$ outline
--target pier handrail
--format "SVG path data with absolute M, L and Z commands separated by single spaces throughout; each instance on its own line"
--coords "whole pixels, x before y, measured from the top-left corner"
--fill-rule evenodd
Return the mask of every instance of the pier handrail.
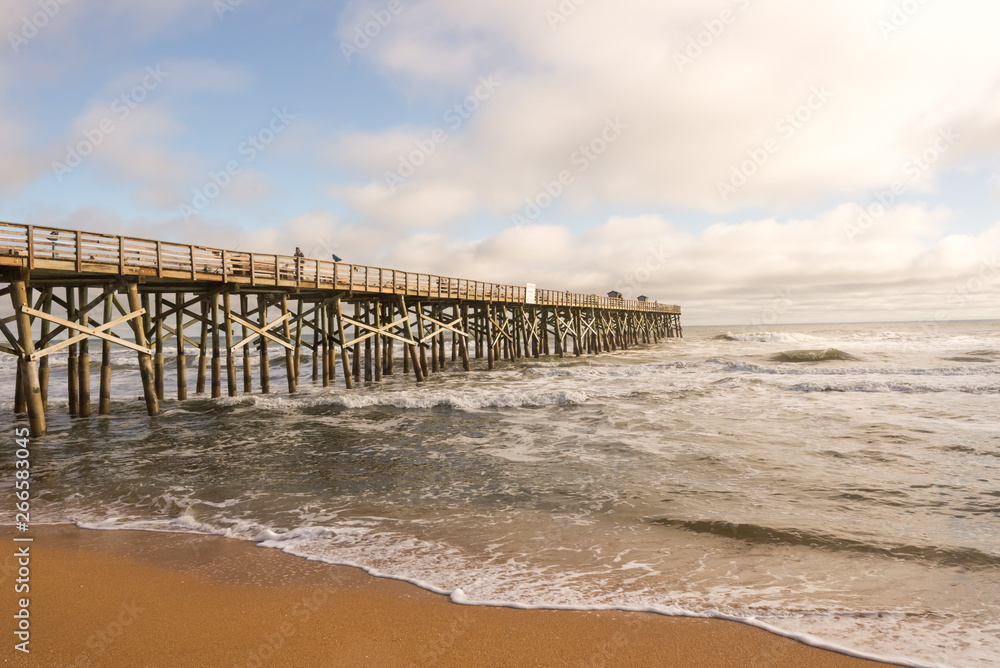
M 108 273 L 217 282 L 231 282 L 260 286 L 321 288 L 367 293 L 386 293 L 427 298 L 462 299 L 526 304 L 527 287 L 455 278 L 377 267 L 276 254 L 264 254 L 50 227 L 0 222 L 0 266 L 19 266 L 29 269 L 72 270 L 81 273 Z M 536 288 L 534 304 L 680 314 L 680 306 Z

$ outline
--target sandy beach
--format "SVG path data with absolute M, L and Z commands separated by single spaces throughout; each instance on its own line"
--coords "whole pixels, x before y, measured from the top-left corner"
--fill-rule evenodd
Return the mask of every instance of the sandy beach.
M 244 542 L 209 536 L 125 531 L 89 531 L 63 525 L 32 528 L 30 548 L 30 657 L 17 651 L 9 631 L 1 655 L 5 664 L 49 666 L 691 666 L 696 667 L 769 666 L 843 668 L 883 665 L 821 650 L 740 623 L 621 612 L 534 611 L 459 605 L 404 582 L 374 578 L 357 569 L 312 562 Z M 11 620 L 18 602 L 12 586 L 18 576 L 12 547 L 0 561 L 4 618 Z M 14 547 L 11 527 L 3 527 L 3 540 Z

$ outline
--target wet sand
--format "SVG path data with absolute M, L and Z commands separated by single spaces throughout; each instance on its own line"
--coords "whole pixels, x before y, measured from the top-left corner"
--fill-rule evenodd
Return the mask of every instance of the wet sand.
M 19 594 L 13 593 L 17 569 L 13 528 L 0 527 L 0 535 L 7 545 L 0 560 L 0 612 L 7 628 L 0 660 L 9 665 L 72 666 L 612 666 L 859 668 L 885 665 L 811 647 L 744 624 L 719 620 L 666 617 L 647 613 L 527 610 L 455 605 L 446 598 L 403 582 L 374 578 L 357 569 L 312 562 L 241 541 L 209 536 L 125 531 L 89 531 L 62 525 L 32 528 L 30 548 L 30 656 L 15 650 L 14 619 Z

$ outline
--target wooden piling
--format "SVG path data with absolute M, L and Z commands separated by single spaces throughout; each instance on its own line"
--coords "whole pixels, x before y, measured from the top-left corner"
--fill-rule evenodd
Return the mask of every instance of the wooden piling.
M 563 323 L 561 314 L 559 311 L 558 307 L 553 309 L 554 323 L 556 332 L 555 349 L 556 355 L 560 358 L 565 358 L 565 353 L 564 347 L 565 345 L 565 337 L 563 329 Z
M 268 341 L 266 336 L 259 336 L 257 340 L 259 342 L 260 358 L 259 380 L 262 394 L 269 394 L 270 389 L 269 380 L 269 362 Z M 260 329 L 264 329 L 267 325 L 268 295 L 258 295 L 257 301 L 258 305 L 258 318 Z
M 176 356 L 177 378 L 177 397 L 179 401 L 183 401 L 187 399 L 187 382 L 186 378 L 187 358 L 185 351 L 184 328 L 184 313 L 182 307 L 184 303 L 184 295 L 181 291 L 175 294 L 176 307 L 175 320 L 175 330 L 177 354 Z
M 385 365 L 384 376 L 390 376 L 394 375 L 394 350 L 395 340 L 387 336 L 385 348 Z M 390 323 L 394 322 L 393 313 L 394 309 L 391 303 L 382 304 L 384 309 L 383 322 Z
M 352 364 L 353 378 L 355 382 L 361 383 L 361 345 L 356 342 L 352 347 Z M 361 331 L 358 325 L 353 325 L 354 340 L 357 341 L 361 335 Z M 355 302 L 353 314 L 356 321 L 360 317 L 359 308 L 359 302 Z
M 373 364 L 372 356 L 373 352 L 372 345 L 372 337 L 365 338 L 364 361 L 364 374 L 366 383 L 373 381 Z M 363 306 L 364 310 L 364 317 L 363 321 L 367 327 L 371 327 L 373 316 L 370 302 L 364 302 Z
M 321 343 L 320 337 L 321 333 L 320 319 L 323 312 L 322 302 L 318 302 L 313 312 L 313 336 L 311 362 L 312 366 L 312 374 L 311 378 L 314 383 L 319 380 L 319 364 L 321 345 L 323 346 L 323 355 L 325 355 L 325 342 Z
M 331 381 L 330 374 L 331 367 L 333 363 L 331 359 L 332 353 L 332 346 L 330 342 L 331 332 L 329 325 L 330 319 L 328 313 L 328 307 L 324 302 L 318 309 L 321 314 L 320 323 L 322 334 L 321 349 L 322 347 L 322 387 L 328 387 Z
M 211 300 L 209 306 L 211 317 L 212 348 L 211 395 L 213 399 L 221 397 L 221 350 L 220 350 L 218 294 L 213 292 L 207 297 Z
M 252 382 L 253 384 L 250 344 L 242 345 L 243 355 L 243 374 L 244 394 L 248 395 L 252 393 Z M 241 313 L 241 317 L 244 321 L 248 321 L 249 315 L 248 299 L 247 295 L 241 294 L 240 297 Z M 246 325 L 241 325 L 241 330 L 242 340 L 246 340 L 248 336 L 248 329 Z
M 235 357 L 233 349 L 233 327 L 230 292 L 226 290 L 223 294 L 224 322 L 224 328 L 226 352 L 227 384 L 228 396 L 233 397 L 237 396 L 237 388 L 238 386 L 236 368 Z
M 289 394 L 294 394 L 297 388 L 295 365 L 294 350 L 285 348 L 285 355 L 286 377 Z M 283 337 L 287 342 L 291 338 L 289 321 L 286 316 L 282 326 L 283 330 Z M 282 294 L 281 299 L 281 308 L 283 317 L 289 314 L 286 294 Z
M 404 331 L 406 339 L 410 341 L 414 341 L 411 323 L 409 317 L 409 313 L 403 296 L 399 296 L 398 304 L 399 306 L 400 317 L 404 318 L 403 323 Z M 423 382 L 425 378 L 418 360 L 416 350 L 416 344 L 410 343 L 405 345 L 410 361 L 412 362 L 415 376 L 417 382 Z M 404 355 L 404 374 L 405 372 L 405 361 L 406 357 Z
M 382 341 L 383 337 L 381 333 L 374 335 L 373 347 L 374 369 L 374 381 L 381 382 L 383 378 L 384 365 Z M 376 301 L 372 310 L 373 325 L 376 330 L 380 330 L 382 326 L 382 307 L 381 303 Z
M 41 396 L 44 409 L 47 410 L 50 367 L 50 357 L 47 355 L 42 357 L 39 363 L 39 375 Z M 51 314 L 51 310 L 53 298 L 52 288 L 50 287 L 45 289 L 45 295 L 43 299 L 42 310 L 46 315 Z M 41 335 L 42 347 L 46 347 L 50 332 L 50 323 L 47 319 L 42 319 L 41 324 Z
M 353 389 L 353 384 L 350 361 L 347 347 L 345 345 L 346 341 L 343 320 L 341 299 L 338 297 L 335 302 L 335 306 L 340 340 L 343 373 L 345 380 L 346 389 Z
M 426 378 L 429 370 L 426 351 L 426 347 L 423 341 L 424 336 L 423 317 L 423 304 L 418 301 L 415 306 L 416 316 L 417 337 L 419 357 L 414 360 L 419 359 L 419 366 L 423 377 Z
M 67 377 L 68 403 L 69 416 L 76 417 L 79 413 L 79 367 L 77 349 L 77 344 L 71 344 L 68 349 Z M 77 318 L 75 295 L 73 288 L 66 287 L 67 321 L 74 322 Z M 78 332 L 70 327 L 67 334 L 68 337 L 73 337 Z
M 489 371 L 495 369 L 495 351 L 493 343 L 492 314 L 493 308 L 491 303 L 487 302 L 485 306 L 486 312 L 484 320 L 485 332 L 485 344 L 487 355 L 487 363 Z
M 163 350 L 163 323 L 162 294 L 158 292 L 155 295 L 155 314 L 153 330 L 155 334 L 154 377 L 154 382 L 156 394 L 159 401 L 163 401 L 164 397 L 164 384 L 165 362 Z
M 334 332 L 338 330 L 335 326 L 335 321 L 338 320 L 336 307 L 333 302 L 328 302 L 325 308 L 326 319 L 326 334 L 329 353 L 325 358 L 328 368 L 329 383 L 334 385 L 336 377 L 336 359 L 335 336 Z M 341 370 L 349 375 L 349 370 Z
M 15 373 L 15 386 L 14 409 L 14 414 L 17 415 L 23 414 L 27 412 L 27 404 L 23 389 L 22 365 L 18 362 Z
M 80 343 L 80 356 L 78 360 L 79 404 L 79 417 L 91 417 L 90 386 L 90 372 L 89 339 L 85 337 Z M 78 315 L 80 324 L 85 327 L 89 327 L 88 314 L 86 308 L 88 304 L 88 288 L 81 286 L 79 290 L 79 299 L 80 307 Z
M 469 319 L 468 306 L 463 304 L 455 308 L 461 313 L 461 317 L 462 331 L 467 335 L 459 337 L 459 341 L 460 353 L 462 357 L 463 367 L 464 371 L 471 371 L 471 366 L 468 347 Z
M 28 305 L 27 286 L 25 280 L 14 280 L 10 286 L 11 300 L 17 326 L 19 343 L 23 352 L 18 361 L 18 369 L 22 396 L 28 416 L 30 432 L 33 437 L 39 437 L 46 434 L 47 429 L 36 360 L 30 359 L 35 351 L 30 319 L 29 315 L 23 312 L 23 307 Z
M 202 297 L 200 301 L 201 313 L 201 324 L 199 344 L 199 348 L 198 369 L 196 383 L 196 394 L 202 394 L 205 392 L 207 365 L 208 327 L 208 305 L 207 298 Z
M 147 411 L 150 416 L 158 416 L 160 411 L 157 397 L 155 391 L 151 356 L 147 353 L 138 353 L 138 358 L 145 400 L 147 407 Z M 136 344 L 144 348 L 148 348 L 146 334 L 141 317 L 132 320 L 135 339 Z M 138 311 L 142 308 L 140 302 L 137 283 L 129 282 L 128 288 L 129 309 L 133 312 Z
M 437 335 L 438 341 L 439 367 L 441 371 L 445 371 L 446 365 L 445 336 L 443 328 Z M 438 305 L 435 310 L 435 315 L 437 320 L 442 322 L 444 321 L 443 306 Z
M 294 372 L 295 384 L 297 388 L 300 381 L 301 351 L 302 353 L 302 332 L 304 324 L 303 315 L 304 301 L 300 296 L 297 300 L 296 329 L 294 344 Z
M 575 330 L 574 350 L 575 356 L 579 357 L 583 354 L 582 345 L 583 341 L 582 332 L 582 315 L 579 308 L 570 309 L 572 311 Z
M 110 414 L 111 384 L 111 342 L 107 340 L 102 340 L 102 350 L 98 409 L 99 415 L 105 415 Z M 112 322 L 113 317 L 113 302 L 111 296 L 107 295 L 104 299 L 103 318 L 104 323 Z
M 430 347 L 431 371 L 436 374 L 439 370 L 438 339 L 437 334 L 429 334 Z M 434 311 L 433 306 L 431 306 L 432 314 Z

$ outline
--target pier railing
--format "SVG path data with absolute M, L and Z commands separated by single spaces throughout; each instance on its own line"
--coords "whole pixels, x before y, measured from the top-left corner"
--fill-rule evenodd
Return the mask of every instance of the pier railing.
M 432 299 L 454 299 L 510 303 L 527 303 L 527 287 L 501 284 L 353 264 L 282 255 L 229 250 L 75 230 L 0 222 L 0 266 L 19 266 L 34 270 L 67 270 L 82 273 L 104 273 L 197 281 L 241 283 L 247 285 L 343 290 L 352 292 L 397 294 Z M 534 304 L 667 313 L 680 313 L 680 306 L 552 290 L 536 289 Z

